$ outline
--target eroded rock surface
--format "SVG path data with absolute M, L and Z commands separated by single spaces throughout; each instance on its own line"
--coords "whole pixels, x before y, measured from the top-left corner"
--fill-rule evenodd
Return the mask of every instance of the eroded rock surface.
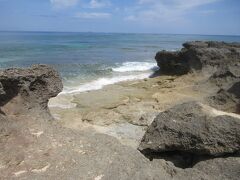
M 180 51 L 174 52 L 161 51 L 157 53 L 155 58 L 162 73 L 167 74 L 174 74 L 178 75 L 181 74 L 185 74 L 191 71 L 201 70 L 209 67 L 214 68 L 227 67 L 240 66 L 240 43 L 235 43 L 213 42 L 211 41 L 207 42 L 199 41 L 194 42 L 188 42 L 183 44 L 184 48 Z
M 217 108 L 218 109 L 230 112 L 240 113 L 239 104 L 240 106 L 240 78 L 239 71 L 240 67 L 236 67 L 235 69 L 231 68 L 224 69 L 220 69 L 209 78 L 209 82 L 210 82 L 216 85 L 218 89 L 216 93 L 213 95 L 208 97 L 206 101 L 213 107 Z
M 35 65 L 28 69 L 11 68 L 0 72 L 0 106 L 2 111 L 7 114 L 17 114 L 30 113 L 31 110 L 35 110 L 40 109 L 47 112 L 48 108 L 47 104 L 49 99 L 56 96 L 61 92 L 63 87 L 60 76 L 59 76 L 58 72 L 49 66 L 45 65 Z
M 134 149 L 122 145 L 115 139 L 109 136 L 97 133 L 91 128 L 84 131 L 76 131 L 66 128 L 60 126 L 57 121 L 46 121 L 44 114 L 48 114 L 48 110 L 47 103 L 50 98 L 56 96 L 62 89 L 61 79 L 56 71 L 50 67 L 45 65 L 38 65 L 28 69 L 9 69 L 0 73 L 0 94 L 1 98 L 0 129 L 0 179 L 12 179 L 10 178 L 24 179 L 94 179 L 98 180 L 103 179 L 129 179 L 129 177 L 136 179 L 150 179 L 159 178 L 169 179 L 170 175 L 165 171 L 163 167 L 158 168 L 150 162 L 139 152 Z M 163 166 L 167 167 L 163 162 Z
M 239 175 L 239 116 L 217 111 L 198 103 L 187 103 L 161 113 L 154 121 L 147 132 L 140 148 L 144 152 L 166 152 L 166 160 L 158 156 L 151 162 L 135 149 L 121 144 L 118 140 L 110 136 L 97 133 L 95 129 L 90 127 L 83 129 L 70 129 L 61 126 L 58 121 L 46 121 L 44 114 L 49 114 L 47 104 L 49 98 L 56 96 L 62 89 L 61 79 L 56 71 L 46 65 L 38 65 L 28 69 L 9 69 L 0 73 L 0 179 L 9 179 L 13 178 L 22 179 L 93 179 L 97 180 L 112 179 L 120 180 L 135 179 L 179 179 L 202 179 L 236 179 Z M 95 117 L 99 117 L 98 124 L 107 124 L 110 119 L 102 117 L 111 117 L 111 123 L 115 123 L 115 116 L 110 113 L 106 116 L 105 112 L 113 112 L 120 114 L 124 121 L 128 121 L 139 126 L 147 126 L 150 122 L 154 113 L 163 109 L 159 105 L 164 99 L 163 95 L 165 91 L 171 94 L 166 98 L 164 107 L 168 107 L 174 102 L 184 102 L 191 100 L 198 100 L 202 98 L 203 94 L 197 91 L 187 91 L 191 85 L 183 85 L 184 79 L 168 79 L 160 81 L 156 80 L 151 83 L 145 81 L 139 84 L 131 85 L 138 89 L 142 86 L 144 90 L 137 94 L 133 91 L 125 93 L 104 105 L 100 103 L 94 105 L 105 110 L 100 118 L 96 112 L 92 117 L 84 116 L 87 121 L 96 121 Z M 233 70 L 233 66 L 231 66 L 229 79 L 224 80 L 219 76 L 214 77 L 210 83 L 231 93 L 235 98 L 239 98 L 237 69 Z M 235 44 L 230 45 L 209 43 L 185 43 L 186 49 L 202 48 L 206 48 L 206 44 L 212 48 L 226 47 L 237 48 Z M 79 109 L 88 108 L 89 112 L 93 111 L 92 106 L 97 100 L 86 97 L 75 101 Z M 69 111 L 70 117 L 80 115 L 78 111 Z M 104 101 L 111 91 L 107 91 L 104 97 L 98 96 Z M 74 123 L 82 117 L 69 118 L 69 122 L 76 118 Z M 129 108 L 135 103 L 139 104 L 134 108 Z M 160 117 L 166 121 L 158 122 Z M 180 86 L 181 90 L 177 90 L 175 86 Z M 153 96 L 149 90 L 155 90 Z M 193 80 L 186 77 L 187 82 Z M 146 114 L 147 107 L 150 114 Z M 235 49 L 232 55 L 234 60 Z M 213 49 L 208 49 L 212 54 Z M 146 98 L 144 93 L 149 93 Z M 71 126 L 81 125 L 77 123 Z M 176 163 L 182 164 L 177 167 Z M 116 93 L 120 92 L 118 87 Z
M 188 61 L 185 61 L 184 56 L 182 52 L 175 52 L 161 51 L 157 53 L 155 58 L 157 61 L 158 66 L 160 67 L 160 71 L 164 74 L 180 75 L 188 73 L 190 71 L 190 67 L 188 63 Z
M 201 41 L 197 41 L 193 42 L 188 42 L 183 44 L 181 51 L 173 52 L 161 51 L 157 53 L 155 58 L 162 74 L 181 75 L 191 72 L 195 72 L 202 73 L 203 76 L 209 76 L 204 83 L 210 83 L 216 86 L 216 91 L 206 99 L 206 103 L 218 109 L 230 112 L 239 112 L 240 100 L 236 93 L 240 92 L 240 88 L 236 85 L 240 82 L 240 44 L 238 43 L 212 42 L 214 41 L 205 42 Z
M 194 169 L 197 169 L 202 172 L 206 173 L 214 179 L 225 179 L 238 180 L 240 175 L 240 157 L 227 157 L 223 158 L 219 158 L 211 159 L 199 162 L 194 167 Z
M 157 153 L 166 152 L 171 152 L 175 151 L 180 152 L 189 153 L 197 155 L 202 155 L 221 156 L 221 155 L 238 153 L 240 149 L 240 135 L 239 131 L 240 127 L 240 119 L 231 115 L 227 115 L 219 114 L 218 112 L 207 106 L 205 106 L 195 102 L 183 103 L 185 104 L 178 105 L 166 111 L 159 114 L 155 119 L 145 134 L 141 142 L 139 149 L 145 154 Z
M 13 123 L 5 121 L 6 131 L 3 131 L 1 126 L 0 147 L 0 179 L 9 179 L 13 178 L 22 179 L 79 179 L 87 180 L 90 179 L 115 179 L 119 180 L 132 179 L 170 179 L 170 175 L 165 171 L 163 167 L 168 167 L 163 162 L 161 166 L 154 165 L 150 162 L 139 152 L 132 148 L 122 145 L 115 139 L 106 135 L 96 133 L 92 128 L 85 131 L 76 131 L 62 127 L 50 121 L 44 121 L 40 119 L 35 119 L 31 117 L 27 117 L 19 119 L 11 119 Z

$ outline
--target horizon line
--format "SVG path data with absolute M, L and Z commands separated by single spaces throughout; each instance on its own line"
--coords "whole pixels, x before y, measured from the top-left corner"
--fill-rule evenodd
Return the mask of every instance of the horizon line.
M 208 34 L 190 33 L 160 33 L 142 32 L 104 32 L 98 31 L 100 32 L 94 31 L 47 31 L 43 30 L 45 31 L 26 30 L 0 30 L 0 32 L 4 32 L 15 33 L 13 32 L 25 33 L 29 32 L 30 33 L 91 33 L 114 34 L 143 34 L 160 35 L 190 35 L 207 36 L 240 36 L 240 34 Z

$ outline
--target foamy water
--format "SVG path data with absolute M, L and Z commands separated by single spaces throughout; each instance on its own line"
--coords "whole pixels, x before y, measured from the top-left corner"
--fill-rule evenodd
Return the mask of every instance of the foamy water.
M 148 78 L 152 73 L 158 69 L 156 65 L 156 63 L 150 62 L 124 62 L 116 67 L 112 68 L 113 73 L 111 77 L 102 77 L 80 85 L 77 85 L 73 87 L 65 87 L 63 92 L 60 94 L 67 94 L 80 93 L 88 91 L 97 90 L 101 89 L 105 86 L 113 84 L 120 82 L 134 80 Z M 118 74 L 113 74 L 116 73 Z
M 103 88 L 105 86 L 113 84 L 120 82 L 132 80 L 142 79 L 147 78 L 152 74 L 150 73 L 142 73 L 144 74 L 135 75 L 123 76 L 108 78 L 100 78 L 91 82 L 81 85 L 72 89 L 69 88 L 67 91 L 67 89 L 62 92 L 61 94 L 78 93 L 94 90 L 98 90 Z
M 0 46 L 1 50 L 0 65 L 0 69 L 12 67 L 28 67 L 34 64 L 48 64 L 54 67 L 61 75 L 64 85 L 64 90 L 62 94 L 68 94 L 65 96 L 70 96 L 74 93 L 81 93 L 86 91 L 97 90 L 109 85 L 119 82 L 147 78 L 156 70 L 156 62 L 154 59 L 156 52 L 163 50 L 170 50 L 174 51 L 182 48 L 182 43 L 195 40 L 213 40 L 231 42 L 240 42 L 240 36 L 215 36 L 193 35 L 143 34 L 92 33 L 75 33 L 45 32 L 0 32 Z M 63 100 L 58 102 L 62 108 L 67 108 L 75 105 L 67 101 L 72 98 L 63 96 Z
M 120 67 L 112 68 L 113 71 L 118 72 L 126 72 L 143 71 L 152 70 L 156 69 L 156 63 L 154 62 L 124 62 Z

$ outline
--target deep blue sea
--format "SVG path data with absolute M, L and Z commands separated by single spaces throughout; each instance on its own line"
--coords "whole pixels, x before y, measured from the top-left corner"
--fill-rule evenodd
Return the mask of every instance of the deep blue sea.
M 55 67 L 61 73 L 64 84 L 64 92 L 69 93 L 82 92 L 95 89 L 99 89 L 106 85 L 116 83 L 121 81 L 146 78 L 156 69 L 156 64 L 154 58 L 157 51 L 162 50 L 166 50 L 175 51 L 181 48 L 183 42 L 195 40 L 212 40 L 232 42 L 240 42 L 240 36 L 221 36 L 199 35 L 179 35 L 157 34 L 128 34 L 106 33 L 66 33 L 44 32 L 0 32 L 0 69 L 11 67 L 26 67 L 35 64 L 49 64 Z

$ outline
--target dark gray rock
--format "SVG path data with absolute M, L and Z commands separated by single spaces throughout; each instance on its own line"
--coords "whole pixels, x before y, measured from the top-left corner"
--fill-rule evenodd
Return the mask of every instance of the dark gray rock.
M 157 53 L 155 58 L 160 69 L 160 74 L 181 75 L 194 71 L 203 73 L 209 75 L 209 79 L 205 80 L 204 83 L 208 82 L 217 87 L 215 92 L 211 96 L 207 97 L 205 102 L 211 106 L 216 108 L 220 110 L 231 112 L 239 112 L 240 101 L 236 93 L 240 92 L 240 87 L 234 84 L 240 82 L 240 43 L 234 43 L 216 42 L 210 41 L 206 42 L 202 41 L 195 41 L 191 42 L 184 43 L 181 51 L 173 52 L 162 51 Z
M 184 48 L 182 50 L 184 58 L 189 64 L 191 70 L 200 70 L 207 67 L 213 67 L 218 69 L 220 68 L 233 67 L 238 64 L 240 63 L 240 44 L 238 43 L 212 42 L 214 41 L 204 42 L 197 41 L 195 42 L 188 42 L 183 44 Z M 196 67 L 196 63 L 198 64 Z
M 170 52 L 162 51 L 157 53 L 155 58 L 159 67 L 160 67 L 160 71 L 164 74 L 173 74 L 178 75 L 185 74 L 191 71 L 201 70 L 204 68 L 212 67 L 210 68 L 231 67 L 238 65 L 239 67 L 240 59 L 240 43 L 233 43 L 215 42 L 209 41 L 210 42 L 197 41 L 194 42 L 188 42 L 183 44 L 184 48 L 180 51 L 176 52 Z
M 191 42 L 187 42 L 183 44 L 183 48 L 184 47 L 188 49 L 193 48 L 225 48 L 223 47 L 229 48 L 227 47 L 234 48 L 239 48 L 239 43 L 231 43 L 216 41 L 189 41 Z
M 0 84 L 0 96 L 6 95 L 5 94 L 5 92 L 1 83 Z
M 160 68 L 161 73 L 165 74 L 169 74 L 169 75 L 173 74 L 174 75 L 180 75 L 188 73 L 190 70 L 190 68 L 188 62 L 184 60 L 181 52 L 173 52 L 161 51 L 157 53 L 155 58 L 157 61 L 157 63 Z
M 51 67 L 46 65 L 35 65 L 28 69 L 13 68 L 4 70 L 0 72 L 0 107 L 4 107 L 8 103 L 14 100 L 14 105 L 16 109 L 18 105 L 19 106 L 23 107 L 28 110 L 30 109 L 39 108 L 47 110 L 48 109 L 47 104 L 49 99 L 56 96 L 61 92 L 63 87 L 60 76 L 59 76 L 58 72 Z
M 197 155 L 205 155 L 218 156 L 231 153 L 237 153 L 240 149 L 240 119 L 230 116 L 225 115 L 223 116 L 219 116 L 213 113 L 211 108 L 207 106 L 204 106 L 195 102 L 183 103 L 185 104 L 178 105 L 166 111 L 159 114 L 155 119 L 146 132 L 139 146 L 139 150 L 145 154 L 168 152 L 176 151 L 189 153 Z

